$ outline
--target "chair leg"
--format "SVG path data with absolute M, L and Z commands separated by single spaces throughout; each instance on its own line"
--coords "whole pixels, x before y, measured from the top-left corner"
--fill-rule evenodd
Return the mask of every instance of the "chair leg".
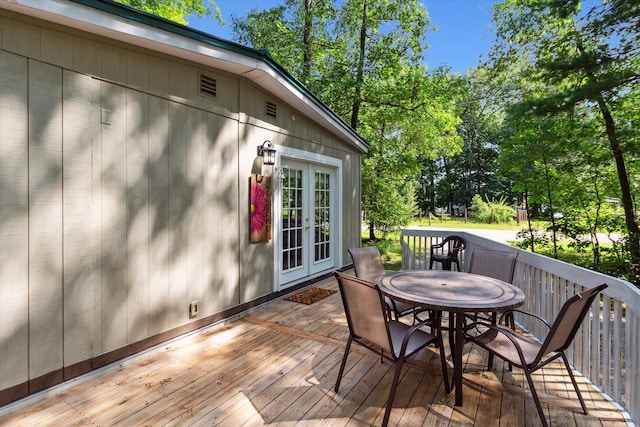
M 576 381 L 569 364 L 564 353 L 565 352 L 561 352 L 561 357 L 563 361 L 571 379 L 575 391 L 578 397 L 585 415 L 588 415 L 587 407 L 586 406 L 583 398 L 579 389 Z
M 494 354 L 490 352 L 489 351 L 488 357 L 488 361 L 487 366 L 489 371 L 492 370 L 493 366 L 494 358 Z M 510 363 L 509 366 L 510 367 L 511 367 Z
M 343 374 L 351 344 L 352 342 L 352 338 L 351 334 L 350 334 L 345 348 L 343 357 L 334 390 L 337 394 L 338 392 L 341 380 Z
M 510 312 L 506 314 L 504 318 L 505 326 L 515 331 L 516 329 L 516 327 L 513 312 Z
M 525 375 L 534 401 L 541 421 L 543 427 L 549 427 L 543 411 L 539 398 L 535 389 L 531 373 L 528 368 L 525 367 L 524 370 Z
M 386 427 L 388 424 L 395 394 L 399 380 L 400 375 L 402 366 L 404 361 L 404 355 L 401 355 L 399 359 L 395 363 L 396 366 L 394 376 L 388 398 L 384 416 L 382 424 L 382 427 Z

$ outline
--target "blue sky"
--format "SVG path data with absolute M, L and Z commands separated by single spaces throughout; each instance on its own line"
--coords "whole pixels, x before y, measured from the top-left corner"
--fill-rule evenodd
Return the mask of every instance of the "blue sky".
M 438 31 L 430 33 L 427 37 L 427 41 L 430 46 L 426 53 L 426 62 L 429 70 L 445 64 L 450 66 L 453 72 L 464 73 L 468 67 L 478 66 L 480 55 L 488 52 L 493 36 L 491 32 L 491 7 L 495 0 L 423 0 L 431 18 L 431 25 L 440 27 Z M 190 18 L 188 23 L 191 27 L 228 40 L 232 40 L 231 25 L 231 16 L 244 16 L 254 8 L 263 9 L 274 7 L 283 3 L 283 0 L 215 0 L 221 10 L 226 25 L 222 26 L 212 18 L 204 19 Z

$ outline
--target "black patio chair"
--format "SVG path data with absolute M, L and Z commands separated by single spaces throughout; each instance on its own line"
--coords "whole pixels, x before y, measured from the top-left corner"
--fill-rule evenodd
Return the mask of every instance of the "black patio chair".
M 442 270 L 451 270 L 454 264 L 456 267 L 457 271 L 461 271 L 459 261 L 459 252 L 466 248 L 466 241 L 462 236 L 452 235 L 444 238 L 440 243 L 431 245 L 430 250 L 430 264 L 429 269 L 433 269 L 434 262 L 442 263 Z

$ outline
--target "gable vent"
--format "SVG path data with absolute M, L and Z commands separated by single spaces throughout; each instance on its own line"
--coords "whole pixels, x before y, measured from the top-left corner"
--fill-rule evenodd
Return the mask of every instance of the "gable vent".
M 200 93 L 205 96 L 215 98 L 217 93 L 217 83 L 215 78 L 201 74 L 200 79 Z
M 275 103 L 267 101 L 266 106 L 266 115 L 273 118 L 277 118 L 277 106 Z

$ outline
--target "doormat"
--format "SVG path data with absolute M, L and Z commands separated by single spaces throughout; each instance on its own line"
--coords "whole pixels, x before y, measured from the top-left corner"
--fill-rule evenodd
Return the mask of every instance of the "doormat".
M 291 295 L 285 298 L 285 300 L 296 302 L 308 305 L 312 304 L 325 298 L 337 292 L 336 290 L 331 290 L 320 288 L 313 287 L 304 291 L 297 293 Z

